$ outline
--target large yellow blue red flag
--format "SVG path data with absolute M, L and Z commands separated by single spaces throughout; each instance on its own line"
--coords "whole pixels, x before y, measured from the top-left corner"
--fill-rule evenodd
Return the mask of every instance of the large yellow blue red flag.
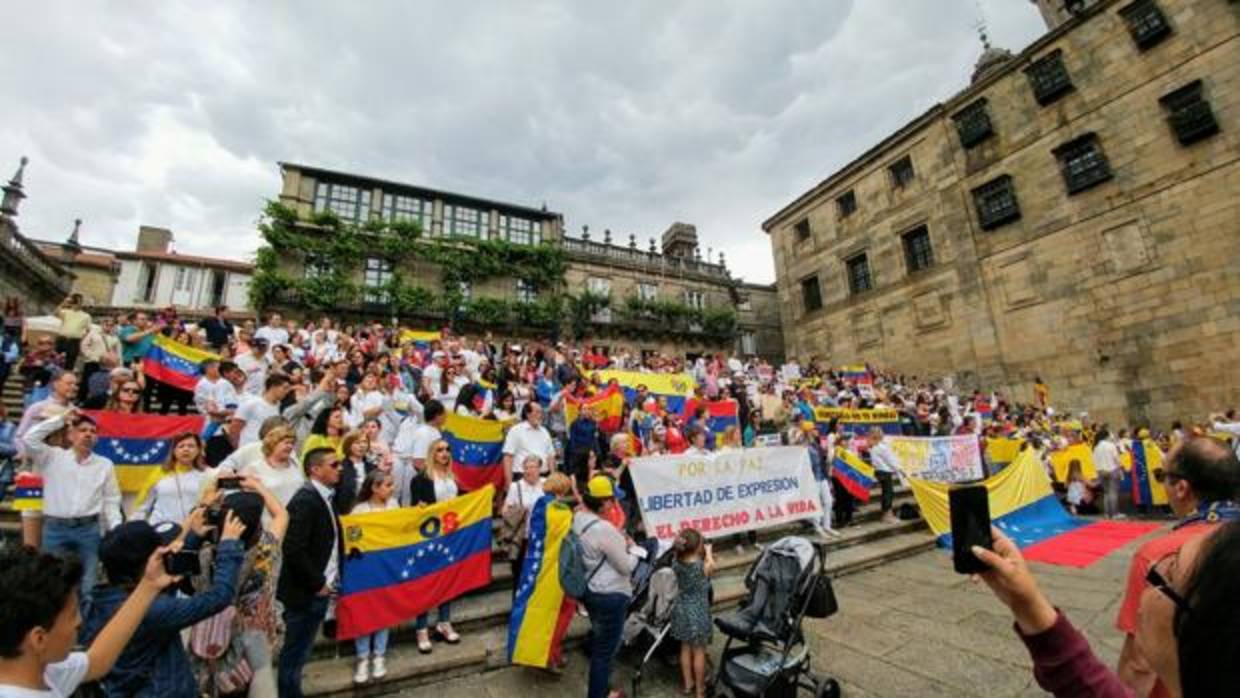
M 85 411 L 96 422 L 98 437 L 94 451 L 114 463 L 119 488 L 126 494 L 137 494 L 140 501 L 151 485 L 158 480 L 161 466 L 168 460 L 171 439 L 184 433 L 202 434 L 205 419 L 200 415 L 179 416 L 148 414 L 130 414 L 113 411 Z
M 582 399 L 578 399 L 566 394 L 564 407 L 565 411 L 566 423 L 570 428 L 583 408 L 593 408 L 597 414 L 598 429 L 607 433 L 614 433 L 620 431 L 624 406 L 624 393 L 618 385 L 610 385 L 595 395 Z
M 446 601 L 491 582 L 492 509 L 493 489 L 489 486 L 475 492 L 424 507 L 400 508 L 340 517 L 346 555 L 342 563 L 340 595 L 337 605 L 338 637 L 347 639 L 369 634 L 411 620 Z
M 559 580 L 559 559 L 561 546 L 571 528 L 573 513 L 567 504 L 557 502 L 553 496 L 546 495 L 536 503 L 530 515 L 529 545 L 519 578 L 513 582 L 518 585 L 510 617 L 508 640 L 509 663 L 546 668 L 559 653 L 561 643 L 574 614 L 575 602 L 565 595 Z
M 1097 480 L 1098 476 L 1091 449 L 1087 444 L 1078 443 L 1050 453 L 1050 458 L 1054 471 L 1056 480 L 1062 483 L 1066 482 L 1070 464 L 1072 460 L 1080 461 L 1082 469 L 1082 477 L 1087 481 Z
M 1069 515 L 1054 493 L 1049 479 L 1033 448 L 1020 452 L 1011 466 L 979 483 L 987 489 L 991 523 L 1020 546 L 1025 559 L 1083 568 L 1134 539 L 1158 527 L 1157 523 L 1098 521 L 1092 523 Z M 951 548 L 951 532 L 949 492 L 952 485 L 910 477 L 909 482 L 922 514 L 942 547 Z
M 841 447 L 837 447 L 832 466 L 832 475 L 840 485 L 854 497 L 864 502 L 869 502 L 872 489 L 876 482 L 876 477 L 873 467 L 856 454 Z
M 506 422 L 484 419 L 449 412 L 440 432 L 450 445 L 454 475 L 462 490 L 471 491 L 490 485 L 502 487 L 504 480 L 502 448 L 505 436 L 504 430 Z
M 645 386 L 649 395 L 666 400 L 668 411 L 680 415 L 684 414 L 688 399 L 693 396 L 696 383 L 692 376 L 686 373 L 674 374 L 655 374 L 617 370 L 590 371 L 589 375 L 597 374 L 604 385 L 614 379 L 624 391 L 626 400 L 630 402 L 635 400 L 638 386 Z
M 1163 453 L 1152 439 L 1134 439 L 1131 443 L 1132 468 L 1129 474 L 1133 503 L 1137 505 L 1167 505 L 1168 501 L 1166 490 L 1157 480 L 1156 473 L 1163 470 Z
M 193 392 L 201 375 L 201 364 L 208 359 L 219 360 L 218 355 L 178 342 L 161 334 L 156 334 L 154 341 L 143 358 L 143 373 L 156 380 L 189 392 Z

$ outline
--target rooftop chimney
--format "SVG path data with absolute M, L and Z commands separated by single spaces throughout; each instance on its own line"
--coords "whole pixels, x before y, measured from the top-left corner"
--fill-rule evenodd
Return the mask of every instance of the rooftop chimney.
M 173 236 L 170 229 L 141 225 L 139 231 L 136 252 L 151 252 L 165 254 L 169 253 Z

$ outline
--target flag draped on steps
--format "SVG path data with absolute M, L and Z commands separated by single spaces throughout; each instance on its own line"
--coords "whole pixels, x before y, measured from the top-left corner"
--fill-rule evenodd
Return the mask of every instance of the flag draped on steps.
M 1067 566 L 1085 567 L 1136 538 L 1158 528 L 1158 524 L 1104 521 L 1093 522 L 1070 516 L 1055 496 L 1048 478 L 1032 449 L 1020 453 L 1010 467 L 981 482 L 988 489 L 991 523 L 1020 546 L 1026 559 Z M 951 548 L 951 524 L 947 484 L 909 478 L 915 498 L 940 547 Z
M 492 506 L 493 488 L 488 486 L 475 492 L 424 507 L 400 508 L 341 517 L 345 553 L 337 612 L 339 639 L 350 639 L 409 621 L 446 601 L 491 583 Z
M 451 447 L 453 472 L 458 484 L 463 491 L 473 491 L 489 485 L 502 488 L 504 480 L 502 446 L 503 448 L 505 422 L 477 418 L 448 412 L 441 433 Z
M 529 545 L 519 578 L 513 581 L 517 588 L 508 626 L 508 656 L 510 663 L 545 668 L 559 655 L 561 643 L 574 614 L 575 601 L 565 596 L 559 580 L 559 562 L 560 548 L 571 526 L 573 514 L 571 508 L 547 494 L 536 503 L 530 515 Z
M 201 375 L 201 362 L 210 359 L 220 359 L 218 355 L 183 344 L 161 334 L 156 334 L 154 341 L 143 358 L 143 372 L 147 376 L 185 391 L 193 392 Z
M 832 475 L 852 496 L 864 502 L 869 502 L 871 489 L 876 482 L 874 469 L 859 456 L 850 451 L 838 446 L 834 460 Z
M 143 500 L 148 489 L 156 483 L 161 475 L 161 466 L 168 460 L 171 439 L 184 433 L 202 434 L 205 420 L 201 415 L 178 416 L 147 414 L 129 414 L 112 411 L 85 411 L 96 423 L 98 437 L 94 452 L 112 461 L 115 467 L 118 484 L 123 493 L 137 495 L 136 501 Z
M 1082 477 L 1087 481 L 1094 481 L 1098 479 L 1098 475 L 1092 454 L 1092 450 L 1087 444 L 1079 443 L 1063 449 L 1051 452 L 1049 457 L 1054 470 L 1056 481 L 1066 484 L 1069 467 L 1072 460 L 1079 460 L 1082 468 Z
M 622 418 L 625 398 L 622 389 L 617 385 L 611 385 L 595 395 L 582 399 L 578 399 L 569 395 L 565 394 L 565 413 L 566 423 L 569 427 L 575 421 L 581 410 L 590 407 L 594 409 L 598 416 L 597 424 L 599 430 L 609 434 L 619 431 L 622 425 Z

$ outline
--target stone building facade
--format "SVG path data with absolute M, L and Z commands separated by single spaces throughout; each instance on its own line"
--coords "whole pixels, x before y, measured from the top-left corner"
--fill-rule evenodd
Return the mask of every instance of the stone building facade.
M 74 280 L 74 274 L 47 255 L 21 233 L 17 220 L 20 205 L 25 196 L 23 182 L 24 171 L 28 161 L 23 157 L 16 173 L 3 187 L 3 200 L 0 204 L 0 307 L 11 298 L 18 299 L 26 316 L 34 316 L 50 312 L 70 293 Z
M 292 163 L 281 163 L 283 185 L 279 200 L 306 221 L 319 211 L 330 210 L 346 221 L 357 223 L 374 216 L 418 221 L 425 239 L 449 239 L 464 245 L 473 240 L 504 240 L 517 245 L 549 244 L 563 249 L 566 264 L 562 288 L 541 291 L 578 295 L 587 292 L 609 297 L 610 306 L 595 313 L 585 339 L 603 351 L 689 355 L 718 351 L 732 352 L 752 345 L 753 353 L 773 359 L 782 358 L 782 335 L 771 330 L 779 324 L 773 286 L 747 285 L 729 274 L 721 254 L 718 262 L 703 258 L 694 226 L 676 222 L 664 233 L 658 245 L 653 238 L 641 246 L 634 234 L 613 240 L 610 230 L 591 235 L 588 225 L 577 238 L 567 236 L 561 214 L 547 210 Z M 696 326 L 671 327 L 641 313 L 630 312 L 630 298 L 648 302 L 670 302 L 707 311 L 730 308 L 738 319 L 736 330 L 723 337 Z M 396 273 L 414 284 L 442 293 L 439 267 L 431 261 L 414 258 L 395 263 L 377 252 L 366 256 L 352 278 L 364 289 L 378 289 Z M 535 301 L 539 292 L 515 277 L 495 276 L 464 290 L 469 298 L 492 298 L 510 301 Z M 309 259 L 300 254 L 280 254 L 281 271 L 299 279 L 307 274 Z M 295 313 L 299 311 L 293 298 L 282 309 Z M 776 314 L 760 317 L 754 307 Z
M 1240 402 L 1235 368 L 1240 357 L 1240 125 L 1240 3 L 1227 0 L 1100 0 L 1080 9 L 1016 56 L 987 46 L 969 88 L 936 105 L 774 214 L 763 225 L 773 247 L 787 352 L 800 358 L 820 353 L 836 362 L 869 361 L 921 376 L 954 376 L 962 385 L 999 388 L 1018 399 L 1030 399 L 1036 375 L 1049 383 L 1056 406 L 1116 421 L 1167 423 Z

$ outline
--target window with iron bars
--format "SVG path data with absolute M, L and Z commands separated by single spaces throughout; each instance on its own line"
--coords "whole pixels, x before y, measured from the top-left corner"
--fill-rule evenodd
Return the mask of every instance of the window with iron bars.
M 1168 113 L 1168 121 L 1179 142 L 1183 145 L 1189 145 L 1209 137 L 1219 132 L 1219 127 L 1211 108 L 1203 93 L 1203 85 L 1199 79 L 1160 98 L 1160 103 Z
M 983 230 L 989 230 L 1019 219 L 1021 215 L 1012 179 L 1009 175 L 1002 175 L 974 189 L 972 193 L 980 225 Z
M 1120 9 L 1119 13 L 1126 23 L 1131 35 L 1139 50 L 1144 51 L 1156 45 L 1172 33 L 1172 29 L 1165 16 L 1154 0 L 1138 0 Z
M 1086 190 L 1111 179 L 1112 175 L 1107 159 L 1095 134 L 1089 133 L 1058 147 L 1053 152 L 1059 161 L 1069 195 Z
M 970 104 L 953 116 L 955 124 L 962 147 L 968 149 L 987 139 L 994 133 L 987 109 L 987 101 L 984 97 Z
M 909 275 L 929 268 L 934 265 L 934 258 L 931 240 L 926 226 L 921 226 L 902 235 L 902 239 L 907 269 Z
M 846 265 L 849 288 L 851 294 L 856 295 L 873 289 L 873 282 L 866 254 L 862 253 L 846 260 Z
M 1056 50 L 1039 59 L 1026 68 L 1025 72 L 1038 103 L 1044 106 L 1053 102 L 1074 89 L 1069 75 L 1063 62 L 1061 50 Z

